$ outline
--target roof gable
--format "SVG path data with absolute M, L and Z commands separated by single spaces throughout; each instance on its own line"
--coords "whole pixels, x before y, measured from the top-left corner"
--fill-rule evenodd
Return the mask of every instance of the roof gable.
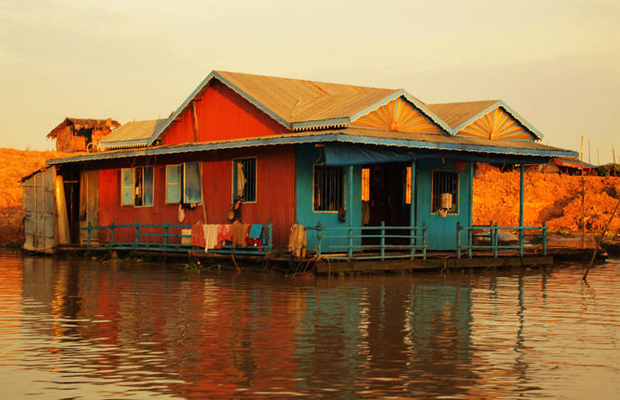
M 351 127 L 361 127 L 379 129 L 399 132 L 420 133 L 428 133 L 441 134 L 442 132 L 434 122 L 425 114 L 408 102 L 404 96 L 400 96 L 360 117 L 351 123 Z
M 453 103 L 428 105 L 428 108 L 434 112 L 450 126 L 453 134 L 483 138 L 491 140 L 540 140 L 543 136 L 537 129 L 530 124 L 501 100 Z

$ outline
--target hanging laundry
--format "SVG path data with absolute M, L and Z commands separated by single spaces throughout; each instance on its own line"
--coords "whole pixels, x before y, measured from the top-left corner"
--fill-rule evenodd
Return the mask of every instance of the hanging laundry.
M 194 246 L 202 248 L 206 247 L 205 246 L 205 239 L 203 226 L 204 225 L 199 222 L 198 222 L 192 226 L 191 231 L 191 245 Z
M 232 223 L 232 243 L 233 247 L 246 247 L 247 245 L 246 237 L 249 226 L 248 224 L 244 224 L 237 220 Z
M 203 227 L 205 242 L 205 252 L 216 247 L 218 243 L 218 225 L 214 224 L 204 224 Z
M 297 224 L 295 224 L 291 227 L 288 247 L 288 251 L 292 253 L 296 258 L 304 258 L 306 254 L 306 246 L 307 242 L 306 237 L 306 232 L 304 226 Z
M 244 196 L 245 186 L 247 181 L 244 174 L 243 167 L 242 163 L 238 162 L 237 165 L 237 194 L 239 198 L 243 198 Z
M 264 225 L 260 224 L 252 224 L 250 227 L 248 237 L 251 239 L 257 239 L 261 238 Z
M 220 247 L 226 243 L 224 242 L 232 242 L 232 225 L 230 224 L 222 224 L 218 225 L 218 247 L 215 248 L 222 248 Z

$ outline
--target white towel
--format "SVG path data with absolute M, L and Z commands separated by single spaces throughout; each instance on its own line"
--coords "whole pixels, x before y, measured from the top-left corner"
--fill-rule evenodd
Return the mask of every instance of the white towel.
M 205 252 L 216 247 L 217 243 L 218 231 L 218 224 L 203 224 L 203 229 L 205 240 Z

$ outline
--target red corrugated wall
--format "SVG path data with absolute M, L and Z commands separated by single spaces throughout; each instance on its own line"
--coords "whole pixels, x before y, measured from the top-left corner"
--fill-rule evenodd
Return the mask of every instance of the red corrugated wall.
M 198 141 L 202 142 L 246 138 L 281 134 L 289 132 L 286 128 L 271 118 L 223 84 L 218 81 L 214 80 L 196 103 L 196 113 L 198 121 Z M 194 142 L 193 113 L 191 106 L 166 133 L 162 139 L 162 144 L 172 144 Z
M 203 181 L 208 223 L 227 223 L 227 215 L 232 199 L 232 158 L 257 157 L 257 202 L 244 204 L 242 210 L 243 223 L 267 223 L 271 221 L 273 225 L 274 246 L 279 247 L 287 245 L 290 226 L 295 222 L 296 186 L 295 148 L 291 146 L 270 146 L 264 148 L 206 152 L 199 156 L 187 154 L 182 154 L 176 158 L 159 159 L 154 169 L 154 207 L 142 207 L 120 206 L 120 173 L 118 168 L 100 170 L 100 225 L 119 224 L 134 224 L 137 219 L 142 224 L 163 224 L 166 220 L 171 224 L 178 224 L 178 205 L 165 205 L 165 165 L 186 161 L 203 161 Z M 192 224 L 203 220 L 203 210 L 199 207 L 193 210 L 185 210 L 185 219 L 183 224 Z M 130 241 L 134 240 L 133 231 L 125 229 L 115 232 L 115 241 Z

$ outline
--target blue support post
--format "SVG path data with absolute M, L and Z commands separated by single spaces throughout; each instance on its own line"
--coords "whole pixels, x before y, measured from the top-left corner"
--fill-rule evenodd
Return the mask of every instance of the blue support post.
M 457 221 L 456 228 L 456 232 L 457 238 L 456 236 L 457 248 L 457 259 L 460 259 L 461 257 L 461 243 L 460 232 L 462 228 L 460 222 Z
M 111 246 L 114 242 L 114 222 L 111 222 L 110 225 L 110 244 Z
M 135 245 L 137 249 L 139 246 L 139 222 L 137 219 L 135 227 Z
M 164 243 L 163 241 L 164 247 L 167 247 L 168 243 L 169 228 L 168 224 L 169 226 L 168 220 L 166 220 L 164 226 Z
M 321 256 L 321 244 L 322 238 L 321 231 L 322 227 L 320 221 L 317 224 L 316 228 L 317 232 L 317 245 L 316 252 L 317 256 Z
M 380 237 L 381 241 L 381 250 L 380 248 L 381 254 L 381 260 L 385 260 L 385 222 L 383 221 L 381 221 L 381 233 Z
M 272 222 L 270 221 L 268 225 L 268 252 L 271 252 L 273 248 L 273 239 Z
M 468 255 L 470 259 L 473 258 L 473 247 L 472 249 L 473 243 L 473 228 L 469 227 L 468 232 L 466 233 L 468 240 L 467 242 L 469 247 L 468 248 Z
M 491 230 L 491 234 L 493 250 L 494 258 L 498 258 L 498 225 L 496 221 L 492 226 Z
M 353 255 L 353 229 L 354 228 L 350 227 L 348 229 L 348 243 L 349 241 L 348 250 L 348 255 L 349 259 L 351 259 Z
M 348 168 L 348 185 L 347 183 L 348 188 L 347 192 L 348 196 L 347 203 L 347 211 L 349 223 L 349 230 L 348 228 L 349 235 L 348 246 L 349 244 L 348 255 L 351 260 L 353 253 L 353 200 L 353 176 L 354 168 L 352 164 Z
M 545 257 L 547 254 L 547 231 L 546 222 L 543 222 L 542 227 L 542 240 L 543 238 L 542 242 L 543 254 Z
M 422 228 L 423 236 L 423 259 L 426 259 L 427 257 L 427 227 L 425 222 Z

